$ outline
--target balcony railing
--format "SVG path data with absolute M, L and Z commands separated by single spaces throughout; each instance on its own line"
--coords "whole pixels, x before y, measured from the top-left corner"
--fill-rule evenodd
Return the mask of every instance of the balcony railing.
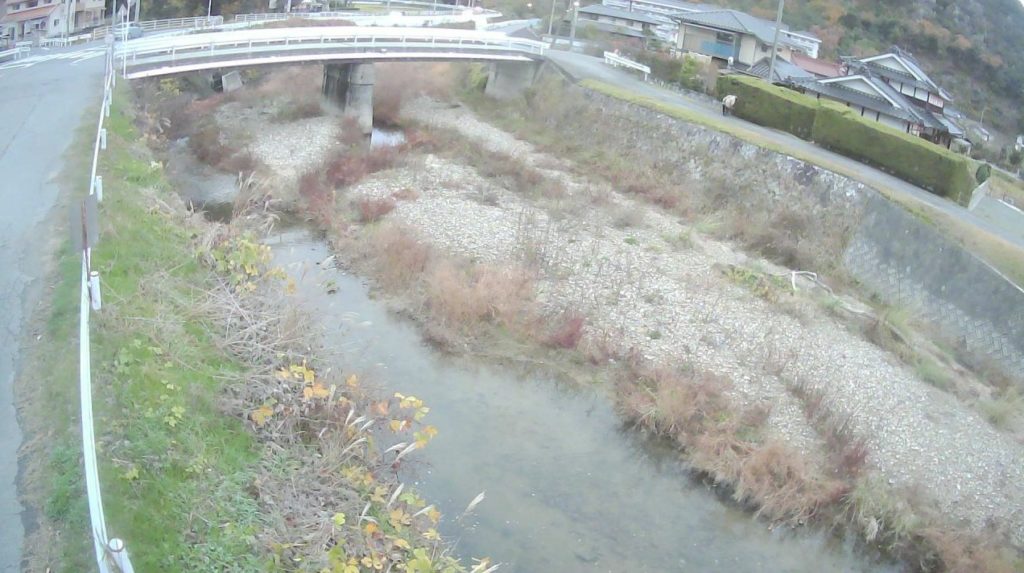
M 736 56 L 734 44 L 725 44 L 711 41 L 701 42 L 700 52 L 706 55 L 724 59 Z

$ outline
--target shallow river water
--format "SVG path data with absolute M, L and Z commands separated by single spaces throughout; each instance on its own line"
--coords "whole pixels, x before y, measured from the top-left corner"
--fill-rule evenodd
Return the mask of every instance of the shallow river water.
M 384 304 L 371 298 L 367 287 L 360 279 L 321 262 L 330 257 L 328 247 L 304 230 L 293 228 L 269 240 L 276 262 L 298 281 L 297 296 L 320 325 L 333 368 L 356 373 L 386 391 L 420 396 L 431 409 L 426 420 L 441 430 L 427 448 L 410 456 L 416 459 L 405 478 L 446 515 L 440 529 L 464 560 L 485 555 L 505 564 L 501 571 L 527 573 L 717 571 L 740 572 L 784 572 L 895 571 L 899 568 L 858 551 L 853 544 L 818 531 L 774 531 L 688 474 L 673 452 L 622 425 L 605 396 L 595 391 L 571 388 L 541 374 L 530 374 L 516 367 L 486 366 L 446 356 L 425 344 L 414 324 L 389 313 Z M 487 497 L 465 520 L 455 519 L 481 490 Z

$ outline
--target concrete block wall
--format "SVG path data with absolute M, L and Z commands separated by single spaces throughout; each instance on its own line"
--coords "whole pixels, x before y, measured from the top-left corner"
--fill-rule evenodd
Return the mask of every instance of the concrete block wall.
M 1024 379 L 1024 289 L 1014 284 L 975 256 L 945 237 L 931 225 L 876 194 L 872 194 L 864 208 L 862 218 L 844 256 L 844 265 L 853 276 L 890 304 L 909 307 L 975 354 L 993 360 L 1018 379 Z

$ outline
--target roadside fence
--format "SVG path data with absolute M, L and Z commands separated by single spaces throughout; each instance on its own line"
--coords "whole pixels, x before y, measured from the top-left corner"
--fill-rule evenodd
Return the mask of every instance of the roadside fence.
M 141 29 L 148 32 L 155 31 L 182 29 L 198 29 L 213 28 L 222 25 L 224 21 L 223 16 L 212 16 L 208 18 L 204 17 L 181 18 L 146 21 L 142 21 L 137 23 Z M 106 37 L 111 31 L 114 26 L 102 26 L 92 31 L 92 39 L 100 39 Z
M 631 60 L 613 52 L 604 51 L 604 62 L 614 67 L 623 67 L 636 70 L 642 72 L 644 75 L 644 81 L 647 81 L 651 71 L 650 67 L 635 61 Z
M 105 520 L 96 453 L 91 377 L 90 332 L 89 323 L 91 313 L 102 308 L 99 273 L 91 265 L 92 249 L 99 239 L 98 207 L 103 195 L 102 177 L 98 173 L 99 153 L 107 147 L 106 121 L 110 114 L 114 88 L 116 84 L 116 69 L 112 47 L 107 49 L 102 102 L 99 109 L 87 197 L 80 203 L 72 207 L 71 228 L 73 244 L 82 252 L 81 277 L 79 351 L 79 379 L 84 467 L 91 531 L 99 573 L 135 573 L 125 544 L 121 539 L 108 537 Z
M 16 47 L 8 50 L 0 51 L 0 62 L 11 60 L 16 60 L 22 58 L 30 52 L 30 48 L 22 46 L 23 47 Z

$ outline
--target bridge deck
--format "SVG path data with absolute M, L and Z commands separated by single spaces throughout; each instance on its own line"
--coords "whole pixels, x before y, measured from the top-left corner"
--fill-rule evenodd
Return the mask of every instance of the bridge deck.
M 139 40 L 126 43 L 118 52 L 118 58 L 127 58 L 127 78 L 151 77 L 202 70 L 286 63 L 334 61 L 394 61 L 398 60 L 473 61 L 526 61 L 542 58 L 546 49 L 546 43 L 510 37 L 500 33 L 472 30 L 346 27 L 325 27 L 321 28 L 288 28 L 236 31 Z

